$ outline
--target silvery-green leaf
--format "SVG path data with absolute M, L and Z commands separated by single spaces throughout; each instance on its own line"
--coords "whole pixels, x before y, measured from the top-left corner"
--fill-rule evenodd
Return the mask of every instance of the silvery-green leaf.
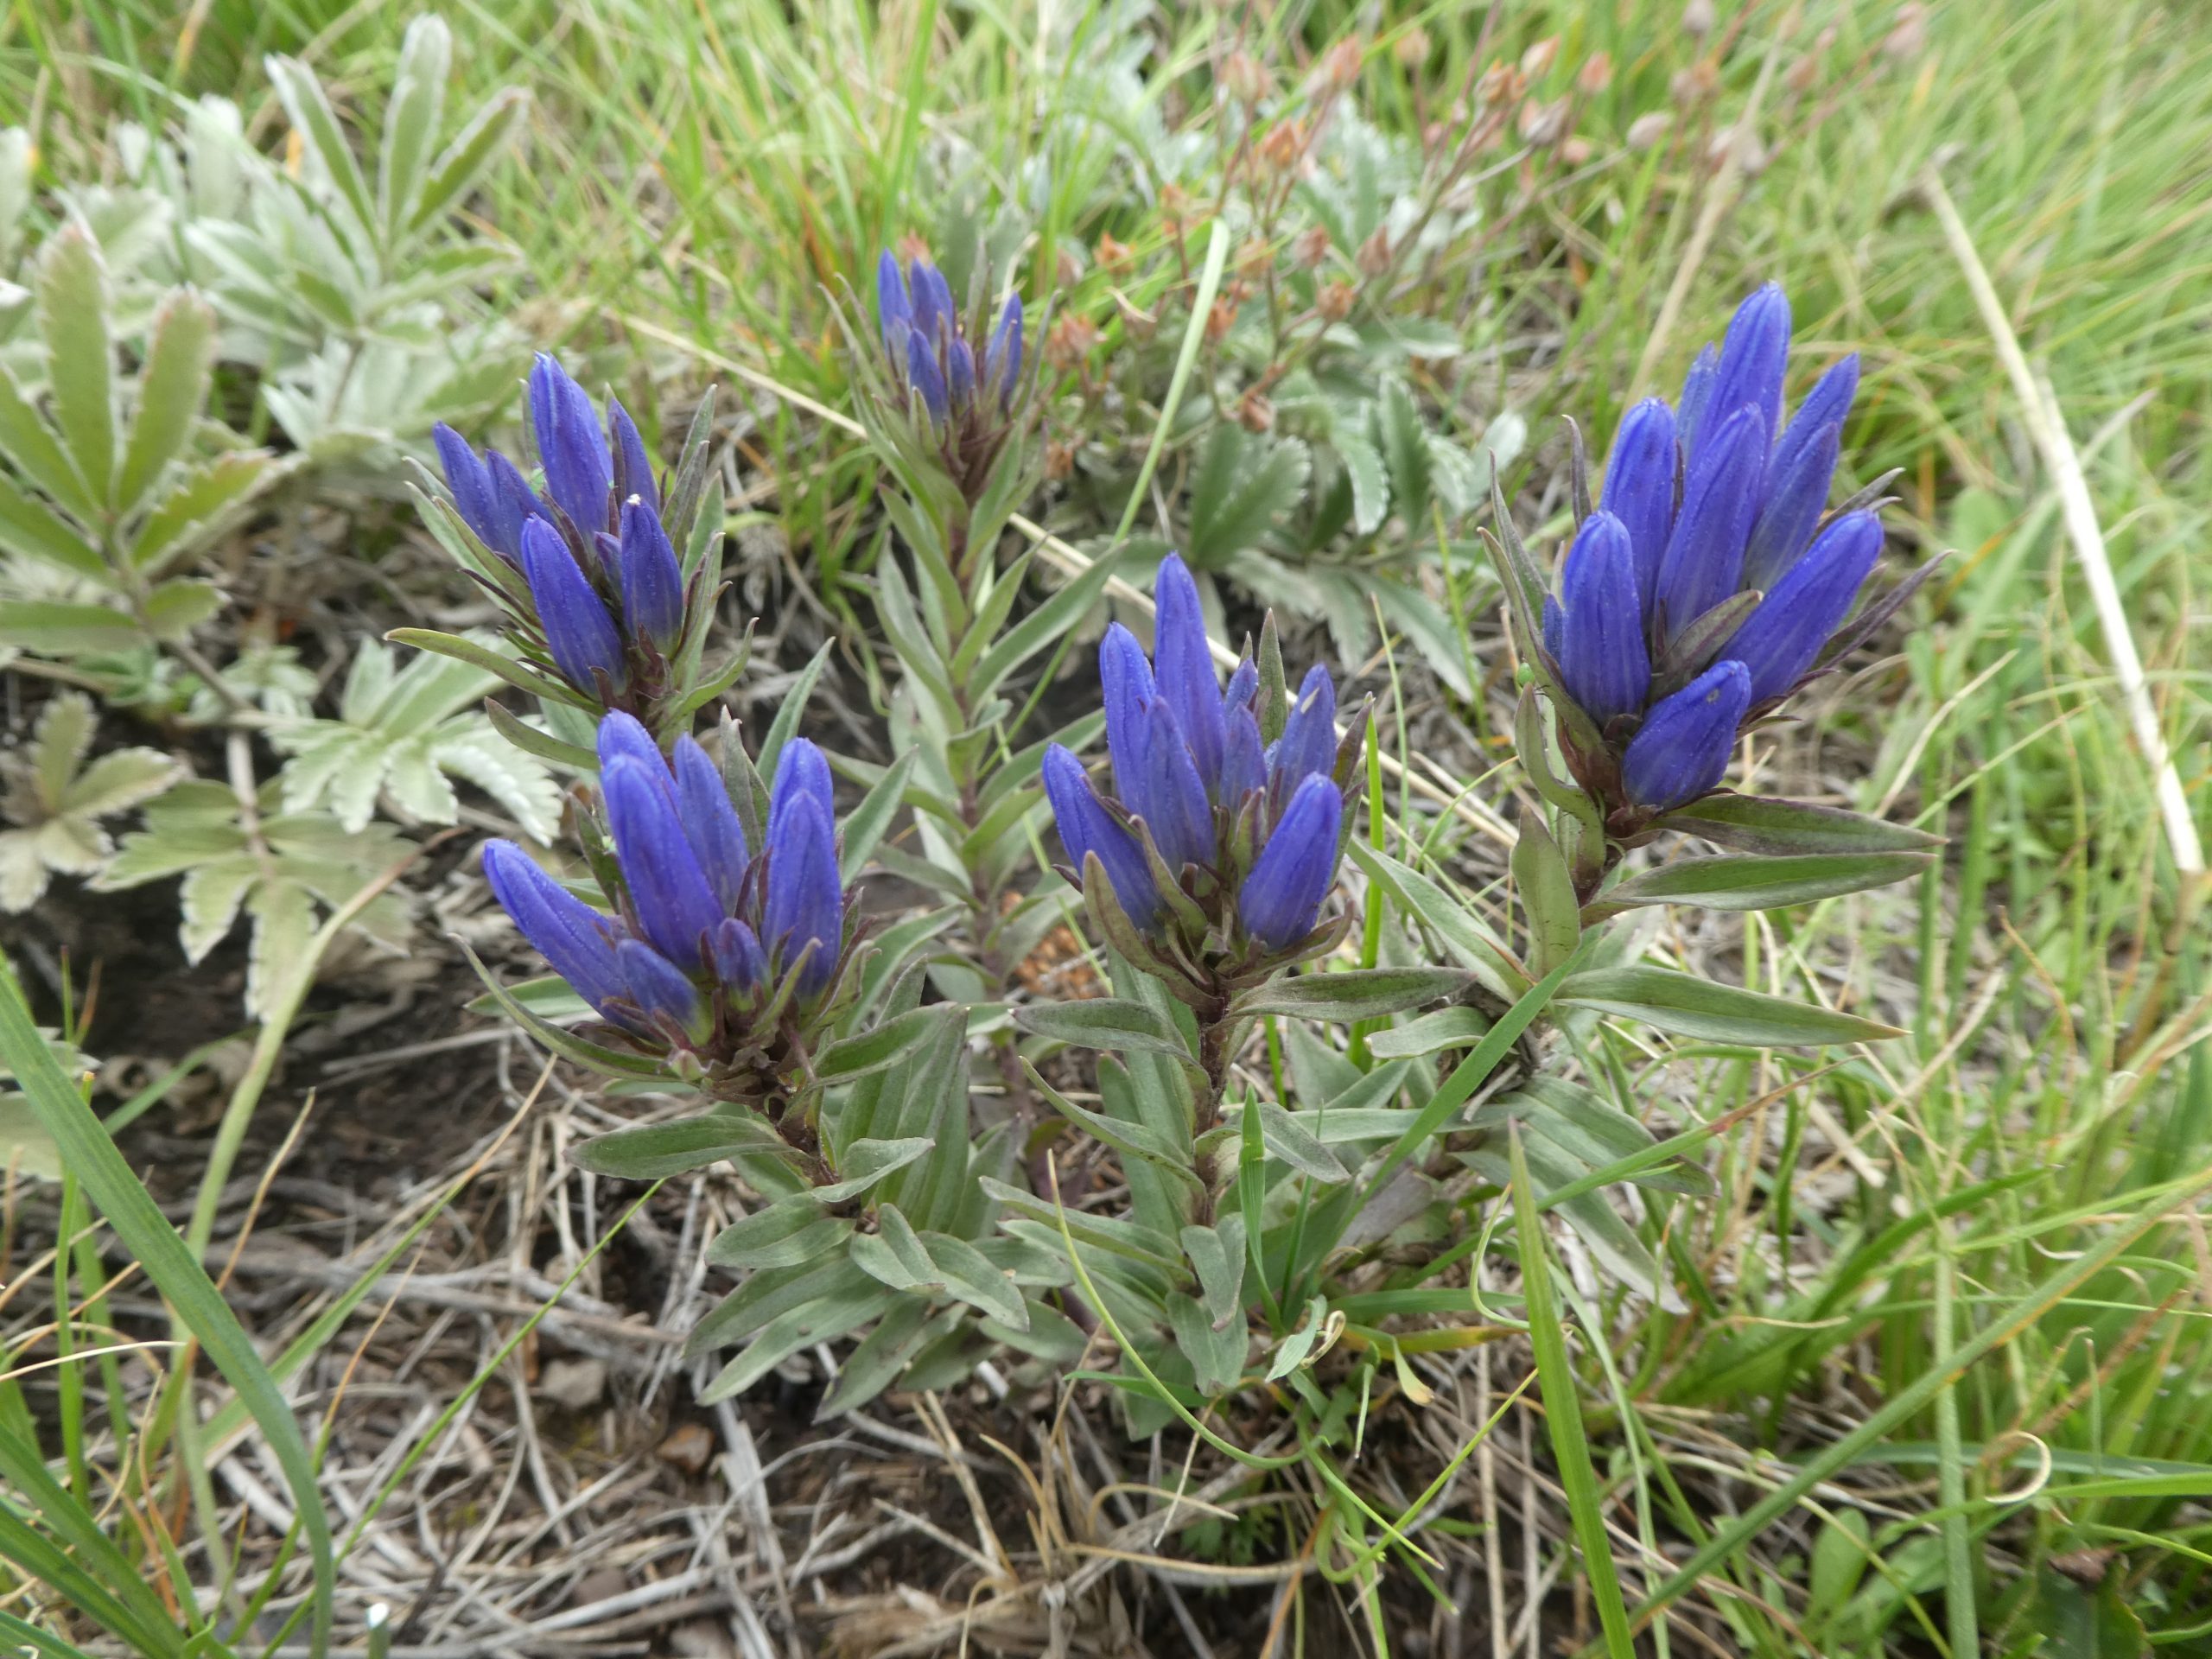
M 47 350 L 48 379 L 54 420 L 76 474 L 96 503 L 108 500 L 114 473 L 118 436 L 113 354 L 107 314 L 108 286 L 105 265 L 86 230 L 73 222 L 50 239 L 40 260 L 37 283 L 41 329 Z

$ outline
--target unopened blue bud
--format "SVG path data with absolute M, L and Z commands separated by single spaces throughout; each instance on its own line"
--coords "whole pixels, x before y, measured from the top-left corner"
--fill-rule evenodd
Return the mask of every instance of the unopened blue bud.
M 1654 810 L 1669 810 L 1713 791 L 1725 777 L 1740 722 L 1751 702 L 1750 677 L 1743 664 L 1732 660 L 1718 663 L 1686 687 L 1655 705 L 1623 758 L 1623 779 L 1631 799 Z
M 936 349 L 929 336 L 918 327 L 910 331 L 907 352 L 908 377 L 913 392 L 919 397 L 932 423 L 942 424 L 950 417 L 950 401 L 946 382 L 938 359 Z
M 1567 556 L 1561 578 L 1560 616 L 1553 648 L 1567 691 L 1598 725 L 1642 711 L 1649 688 L 1650 668 L 1637 592 L 1637 573 L 1630 533 L 1611 513 L 1599 510 L 1585 519 Z
M 1156 924 L 1161 902 L 1146 858 L 1132 834 L 1111 815 L 1097 797 L 1079 760 L 1062 745 L 1049 746 L 1041 769 L 1042 780 L 1067 857 L 1080 879 L 1087 855 L 1096 854 L 1121 908 L 1139 931 L 1148 931 Z
M 685 594 L 682 570 L 674 549 L 654 509 L 634 495 L 621 508 L 619 567 L 625 622 L 634 634 L 648 639 L 664 653 L 673 650 L 684 629 Z
M 1299 787 L 1239 890 L 1236 912 L 1247 932 L 1269 950 L 1287 950 L 1313 931 L 1320 905 L 1334 882 L 1342 810 L 1341 793 L 1329 778 L 1310 775 Z
M 1211 864 L 1217 842 L 1210 799 L 1174 715 L 1164 697 L 1156 696 L 1145 704 L 1143 728 L 1133 776 L 1116 776 L 1116 791 L 1123 805 L 1145 823 L 1170 871 L 1179 870 L 1185 864 Z
M 658 514 L 660 505 L 660 493 L 652 460 L 636 425 L 619 400 L 609 398 L 609 422 L 614 434 L 616 462 L 614 482 L 618 500 L 626 501 L 633 496 L 641 500 L 649 511 Z
M 612 461 L 607 440 L 588 395 L 549 353 L 537 354 L 529 378 L 529 398 L 540 460 L 550 496 L 579 529 L 588 534 L 606 526 L 612 477 Z
M 543 871 L 521 847 L 507 840 L 486 842 L 482 853 L 483 868 L 495 897 L 524 937 L 544 957 L 556 973 L 595 1008 L 604 1013 L 608 1003 L 624 994 L 624 980 L 615 960 L 615 923 L 583 904 Z
M 711 956 L 715 976 L 722 984 L 747 992 L 759 991 L 766 983 L 768 971 L 767 957 L 753 930 L 743 921 L 732 917 L 719 924 L 711 938 Z
M 741 900 L 749 856 L 745 835 L 720 772 L 696 741 L 686 734 L 676 739 L 674 772 L 677 811 L 687 836 L 723 910 L 734 912 Z
M 834 973 L 842 943 L 842 896 L 833 821 L 810 789 L 794 789 L 780 809 L 772 812 L 768 834 L 766 891 L 763 913 L 768 944 L 781 949 L 780 961 L 788 967 L 812 945 L 798 976 L 798 993 L 810 996 L 826 987 Z
M 879 331 L 887 356 L 903 369 L 907 337 L 913 322 L 912 308 L 905 276 L 890 250 L 881 251 L 877 263 L 875 292 Z
M 1707 408 L 1723 420 L 1738 408 L 1751 406 L 1760 411 L 1764 432 L 1770 436 L 1778 430 L 1791 322 L 1789 303 L 1780 286 L 1768 283 L 1742 302 L 1727 327 L 1714 373 Z M 1708 432 L 1717 439 L 1719 428 L 1703 428 L 1688 445 L 1693 469 L 1704 449 Z
M 940 270 L 926 258 L 916 257 L 909 269 L 913 325 L 932 351 L 940 339 L 950 339 L 956 331 L 956 311 L 949 283 Z
M 1201 603 L 1194 580 L 1179 556 L 1171 553 L 1161 563 L 1155 587 L 1157 613 L 1154 671 L 1160 696 L 1167 702 L 1189 747 L 1202 783 L 1211 791 L 1217 784 L 1226 736 L 1222 693 L 1212 661 Z
M 691 979 L 658 952 L 639 940 L 625 939 L 617 946 L 617 957 L 630 998 L 650 1020 L 669 1026 L 696 1041 L 703 1039 L 709 1027 L 709 1016 Z
M 563 677 L 581 690 L 594 693 L 597 675 L 603 674 L 613 689 L 621 690 L 626 678 L 623 645 L 612 618 L 560 534 L 543 518 L 526 520 L 520 533 L 522 564 L 548 648 Z
M 1723 650 L 1729 658 L 1743 662 L 1750 676 L 1750 701 L 1756 705 L 1792 690 L 1844 621 L 1880 552 L 1883 540 L 1879 522 L 1872 512 L 1859 512 L 1840 517 L 1780 579 Z
M 1747 405 L 1727 415 L 1702 445 L 1690 466 L 1682 505 L 1659 571 L 1655 601 L 1663 618 L 1666 639 L 1672 639 L 1708 610 L 1738 592 L 1745 547 L 1759 504 L 1759 490 L 1766 460 L 1768 430 L 1759 410 Z
M 1678 455 L 1674 414 L 1662 400 L 1650 397 L 1635 405 L 1623 419 L 1606 465 L 1600 505 L 1621 523 L 1628 535 L 1634 556 L 1639 610 L 1649 612 L 1675 517 Z
M 664 766 L 651 766 L 627 755 L 619 755 L 602 768 L 602 789 L 617 860 L 645 939 L 687 972 L 702 967 L 705 942 L 725 914 L 678 816 Z
M 1332 679 L 1325 666 L 1316 664 L 1307 671 L 1281 734 L 1269 753 L 1269 783 L 1277 804 L 1286 800 L 1309 776 L 1330 774 L 1333 769 L 1339 741 L 1335 722 L 1336 700 Z

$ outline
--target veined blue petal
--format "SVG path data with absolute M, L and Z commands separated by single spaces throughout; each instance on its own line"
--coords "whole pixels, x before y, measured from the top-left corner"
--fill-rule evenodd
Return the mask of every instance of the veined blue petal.
M 1845 356 L 1824 372 L 1793 415 L 1777 445 L 1777 454 L 1802 435 L 1809 435 L 1829 425 L 1847 421 L 1859 383 L 1861 362 L 1856 352 Z
M 619 565 L 625 624 L 634 632 L 649 639 L 664 652 L 673 649 L 682 633 L 684 621 L 684 583 L 677 556 L 654 508 L 634 494 L 621 508 Z
M 1840 517 L 1778 581 L 1723 650 L 1727 657 L 1743 663 L 1750 676 L 1751 702 L 1758 703 L 1785 695 L 1795 686 L 1848 615 L 1859 590 L 1882 550 L 1883 536 L 1878 520 L 1872 512 L 1859 512 Z
M 602 772 L 618 757 L 626 756 L 639 762 L 648 774 L 658 774 L 665 784 L 668 775 L 667 764 L 649 733 L 641 722 L 626 712 L 618 710 L 607 713 L 599 722 L 596 735 L 597 753 Z
M 1225 751 L 1217 799 L 1220 804 L 1234 813 L 1249 793 L 1266 788 L 1268 779 L 1267 761 L 1262 734 L 1256 716 L 1250 707 L 1240 704 L 1228 714 Z
M 707 1011 L 691 979 L 660 953 L 639 940 L 626 938 L 617 946 L 616 956 L 631 999 L 647 1017 L 664 1020 L 696 1039 L 705 1035 Z
M 614 934 L 618 925 L 582 903 L 541 869 L 518 845 L 508 840 L 486 842 L 482 853 L 483 869 L 496 898 L 519 930 L 564 981 L 600 1011 L 623 992 L 624 983 L 615 959 Z
M 719 924 L 710 940 L 710 952 L 715 975 L 723 985 L 747 992 L 757 991 L 766 983 L 768 968 L 766 955 L 752 929 L 744 921 L 732 917 Z
M 1741 587 L 1769 591 L 1806 550 L 1826 506 L 1840 445 L 1841 426 L 1833 423 L 1802 441 L 1778 448 L 1769 468 L 1764 503 L 1747 544 L 1740 580 Z
M 781 949 L 779 961 L 788 967 L 812 941 L 815 947 L 798 976 L 800 995 L 811 995 L 829 984 L 842 948 L 842 896 L 833 821 L 812 791 L 800 789 L 772 816 L 768 833 L 766 893 L 763 911 L 766 944 Z
M 701 968 L 706 940 L 725 913 L 702 868 L 676 809 L 665 768 L 620 754 L 602 768 L 602 788 L 617 859 L 646 940 L 687 972 Z
M 734 912 L 741 893 L 749 854 L 742 828 L 721 773 L 702 747 L 688 734 L 677 738 L 674 758 L 674 777 L 678 814 L 694 850 L 724 912 Z
M 1270 786 L 1278 803 L 1286 799 L 1310 776 L 1328 774 L 1333 767 L 1339 742 L 1335 723 L 1336 699 L 1332 680 L 1325 666 L 1318 664 L 1308 669 L 1281 734 L 1268 753 Z
M 946 355 L 948 395 L 952 407 L 965 410 L 973 404 L 976 390 L 976 368 L 972 350 L 965 340 L 956 337 L 949 342 Z
M 1299 787 L 1242 886 L 1237 899 L 1238 915 L 1247 932 L 1270 950 L 1285 950 L 1312 931 L 1321 904 L 1334 882 L 1342 810 L 1341 793 L 1325 776 L 1310 776 Z
M 1624 754 L 1623 778 L 1630 798 L 1647 807 L 1663 811 L 1711 792 L 1725 777 L 1740 722 L 1751 702 L 1750 675 L 1741 662 L 1728 660 L 1716 664 L 1686 687 L 1656 704 Z
M 909 274 L 913 325 L 932 348 L 940 339 L 949 339 L 957 332 L 955 307 L 947 279 L 928 259 L 917 257 L 912 263 Z
M 780 749 L 771 792 L 770 821 L 772 835 L 773 823 L 801 796 L 813 798 L 825 821 L 835 823 L 836 813 L 834 780 L 824 753 L 814 742 L 803 737 L 792 737 Z
M 1758 410 L 1746 406 L 1723 419 L 1691 465 L 1682 505 L 1659 571 L 1655 604 L 1662 615 L 1666 638 L 1671 639 L 1705 612 L 1739 591 L 1745 550 L 1757 512 L 1767 452 L 1767 430 Z
M 540 460 L 550 496 L 585 534 L 606 527 L 612 478 L 612 461 L 607 439 L 588 396 L 549 353 L 537 355 L 529 379 L 529 398 Z
M 1018 391 L 1022 365 L 1024 314 L 1020 295 L 1009 295 L 990 337 L 985 354 L 985 378 L 989 388 L 995 392 L 1002 413 L 1010 409 Z
M 1116 774 L 1117 792 L 1123 806 L 1146 823 L 1154 843 L 1172 872 L 1187 863 L 1212 864 L 1217 850 L 1211 801 L 1176 720 L 1162 697 L 1155 696 L 1145 704 L 1143 734 L 1137 753 L 1135 775 L 1125 782 Z
M 546 517 L 546 508 L 520 470 L 504 453 L 487 449 L 485 459 L 494 499 L 498 538 L 490 544 L 514 563 L 520 563 L 522 527 L 532 517 Z
M 1097 854 L 1121 908 L 1140 931 L 1149 931 L 1156 923 L 1161 901 L 1141 846 L 1098 799 L 1080 760 L 1062 745 L 1050 745 L 1041 767 L 1042 780 L 1067 857 L 1080 879 L 1087 854 Z
M 880 334 L 887 354 L 895 364 L 902 364 L 906 337 L 912 326 L 912 308 L 905 276 L 893 254 L 887 248 L 880 252 L 876 269 L 875 301 Z
M 498 551 L 499 524 L 498 507 L 486 467 L 467 441 L 445 423 L 434 423 L 432 436 L 448 486 L 460 517 L 480 542 Z
M 1764 430 L 1770 437 L 1778 430 L 1790 331 L 1789 303 L 1780 286 L 1768 283 L 1744 301 L 1732 319 L 1722 342 L 1707 408 L 1723 418 L 1738 408 L 1751 406 L 1761 411 Z M 1693 470 L 1705 447 L 1706 432 L 1701 430 L 1688 448 Z M 1717 439 L 1721 429 L 1713 428 L 1710 434 Z
M 1709 342 L 1697 353 L 1686 374 L 1676 411 L 1676 439 L 1681 449 L 1688 454 L 1692 448 L 1697 428 L 1710 404 L 1711 395 L 1719 365 L 1719 349 Z
M 611 685 L 620 690 L 626 680 L 623 645 L 612 618 L 559 533 L 543 518 L 533 518 L 524 523 L 520 537 L 523 567 L 549 650 L 563 677 L 582 691 L 595 695 L 594 671 L 605 674 Z
M 918 395 L 931 421 L 942 424 L 948 417 L 950 406 L 945 379 L 938 359 L 935 346 L 918 326 L 910 331 L 907 354 L 908 379 L 914 393 Z
M 1663 401 L 1651 397 L 1635 405 L 1623 419 L 1605 467 L 1600 505 L 1622 523 L 1633 550 L 1640 607 L 1649 609 L 1675 518 L 1678 461 L 1675 416 Z
M 1117 793 L 1126 796 L 1127 786 L 1135 781 L 1140 771 L 1138 758 L 1146 728 L 1145 705 L 1157 695 L 1153 671 L 1134 634 L 1119 622 L 1110 622 L 1100 644 L 1099 664 L 1109 753 Z
M 1186 566 L 1178 555 L 1171 553 L 1162 561 L 1154 588 L 1157 610 L 1154 666 L 1159 694 L 1167 703 L 1188 745 L 1201 782 L 1210 790 L 1217 784 L 1225 738 L 1225 726 L 1221 688 L 1213 666 L 1199 595 Z
M 1259 680 L 1257 665 L 1248 656 L 1241 659 L 1232 672 L 1223 696 L 1223 706 L 1225 717 L 1231 716 L 1237 709 L 1255 707 Z
M 1566 558 L 1561 582 L 1562 615 L 1557 658 L 1567 694 L 1600 726 L 1614 717 L 1642 712 L 1649 687 L 1650 666 L 1638 597 L 1635 554 L 1628 530 L 1611 513 L 1598 510 L 1584 520 Z
M 614 435 L 616 464 L 613 481 L 618 500 L 626 501 L 634 495 L 652 512 L 658 514 L 661 498 L 652 461 L 635 423 L 619 399 L 609 398 L 609 422 Z

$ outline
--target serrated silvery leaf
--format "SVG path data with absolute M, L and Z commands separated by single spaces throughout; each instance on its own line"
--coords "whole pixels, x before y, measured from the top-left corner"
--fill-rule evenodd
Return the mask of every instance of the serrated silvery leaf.
M 130 512 L 147 499 L 162 475 L 182 452 L 206 403 L 214 353 L 216 319 L 213 308 L 197 296 L 181 289 L 165 296 L 156 314 L 144 368 L 138 379 L 131 425 L 115 492 L 115 507 Z
M 1417 537 L 1424 529 L 1431 494 L 1433 467 L 1427 424 L 1411 391 L 1403 379 L 1395 375 L 1385 378 L 1375 409 L 1376 440 L 1389 472 L 1393 511 Z
M 106 501 L 113 475 L 118 436 L 113 354 L 107 311 L 108 286 L 106 269 L 89 232 L 79 224 L 67 225 L 48 243 L 41 257 L 36 288 L 54 417 L 78 474 L 97 502 Z
M 1192 520 L 1182 551 L 1193 567 L 1215 569 L 1234 554 L 1261 543 L 1281 517 L 1296 508 L 1303 499 L 1312 464 L 1306 445 L 1296 438 L 1273 438 L 1248 432 L 1233 423 L 1221 422 L 1209 434 L 1191 489 Z
M 1352 490 L 1354 529 L 1360 536 L 1370 536 L 1382 525 L 1390 504 L 1388 475 L 1382 454 L 1363 432 L 1340 429 L 1331 441 L 1350 479 Z
M 415 214 L 442 118 L 444 90 L 451 60 L 451 34 L 441 18 L 428 13 L 411 21 L 404 35 L 385 118 L 378 181 L 378 200 L 382 240 L 387 250 L 397 244 Z

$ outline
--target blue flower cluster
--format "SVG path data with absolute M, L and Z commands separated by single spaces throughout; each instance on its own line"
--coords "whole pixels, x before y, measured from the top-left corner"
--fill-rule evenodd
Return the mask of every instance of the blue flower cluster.
M 1063 746 L 1051 746 L 1043 762 L 1043 781 L 1067 855 L 1088 893 L 1094 859 L 1120 909 L 1141 935 L 1165 938 L 1192 906 L 1271 956 L 1296 949 L 1315 931 L 1320 906 L 1336 878 L 1344 814 L 1334 684 L 1324 666 L 1310 670 L 1273 743 L 1263 743 L 1259 671 L 1248 656 L 1223 690 L 1215 673 L 1195 583 L 1180 558 L 1171 554 L 1160 568 L 1154 658 L 1119 622 L 1109 626 L 1099 653 L 1114 795 L 1102 799 L 1079 760 Z
M 537 639 L 564 681 L 602 707 L 618 707 L 660 677 L 684 634 L 690 596 L 677 554 L 662 523 L 659 486 L 638 429 L 619 401 L 610 398 L 604 429 L 587 393 L 550 354 L 539 353 L 529 378 L 529 408 L 546 492 L 541 499 L 515 463 L 495 449 L 480 455 L 443 423 L 434 428 L 434 440 L 458 514 L 486 548 L 520 572 L 527 586 Z
M 979 361 L 943 273 L 925 257 L 915 257 L 904 270 L 887 249 L 880 255 L 876 279 L 877 321 L 885 353 L 898 385 L 920 404 L 940 435 L 957 428 L 1002 419 L 1011 412 L 1020 384 L 1024 352 L 1022 302 L 1018 294 L 1008 296 Z
M 1738 732 L 1803 683 L 1845 623 L 1882 548 L 1882 529 L 1873 511 L 1848 509 L 1822 522 L 1859 369 L 1856 356 L 1845 357 L 1823 375 L 1785 424 L 1782 410 L 1791 315 L 1782 289 L 1769 284 L 1742 303 L 1718 349 L 1708 344 L 1691 367 L 1677 407 L 1654 397 L 1634 407 L 1623 421 L 1607 464 L 1599 505 L 1580 523 L 1565 560 L 1557 595 L 1545 601 L 1542 641 L 1563 688 L 1612 750 L 1618 782 L 1630 808 L 1649 813 L 1677 807 L 1719 786 Z
M 612 915 L 588 906 L 552 879 L 515 842 L 488 842 L 482 861 L 493 892 L 513 921 L 565 980 L 607 1020 L 636 1038 L 690 1052 L 710 1065 L 765 1047 L 761 1033 L 787 1012 L 806 1013 L 823 1003 L 845 962 L 845 915 L 830 772 L 821 750 L 803 737 L 787 741 L 777 761 L 762 848 L 753 853 L 719 769 L 689 734 L 677 739 L 671 764 L 634 717 L 616 711 L 601 721 L 597 736 L 606 823 L 620 879 Z

